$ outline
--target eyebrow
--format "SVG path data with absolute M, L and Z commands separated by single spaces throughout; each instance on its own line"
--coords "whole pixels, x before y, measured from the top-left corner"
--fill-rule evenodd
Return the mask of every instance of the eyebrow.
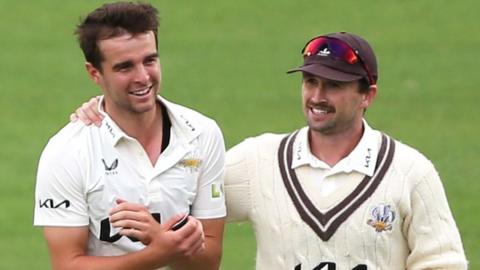
M 120 69 L 127 68 L 133 66 L 133 61 L 129 60 L 122 62 L 113 65 L 112 69 L 115 71 L 122 70 Z M 143 60 L 154 58 L 158 58 L 158 52 L 154 52 L 146 56 Z
M 154 58 L 158 58 L 159 57 L 158 52 L 153 52 L 155 53 L 152 53 L 146 56 L 145 59 Z
M 133 62 L 129 60 L 122 62 L 116 64 L 111 68 L 115 71 L 122 70 L 120 69 L 127 68 L 133 66 Z

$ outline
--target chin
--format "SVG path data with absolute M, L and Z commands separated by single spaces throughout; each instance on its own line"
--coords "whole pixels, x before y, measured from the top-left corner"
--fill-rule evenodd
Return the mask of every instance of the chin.
M 136 111 L 135 112 L 140 114 L 142 113 L 146 113 L 155 109 L 156 104 L 154 102 L 150 104 L 141 104 L 136 106 L 132 106 L 132 111 Z
M 317 124 L 311 123 L 309 120 L 308 125 L 308 126 L 311 131 L 319 133 L 325 135 L 333 134 L 335 129 L 335 126 L 333 125 L 328 125 L 328 123 L 321 123 L 323 124 L 315 123 Z

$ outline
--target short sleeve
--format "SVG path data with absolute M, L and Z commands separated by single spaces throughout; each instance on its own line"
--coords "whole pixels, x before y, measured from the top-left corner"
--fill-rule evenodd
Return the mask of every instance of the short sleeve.
M 204 133 L 201 134 L 200 143 L 203 154 L 202 168 L 198 180 L 198 189 L 197 194 L 192 206 L 192 215 L 200 219 L 220 218 L 226 216 L 225 198 L 223 190 L 224 180 L 223 181 L 225 162 L 225 148 L 223 136 L 220 129 L 217 124 L 212 121 L 210 126 L 206 127 Z
M 69 147 L 62 147 L 57 145 L 51 141 L 44 150 L 41 156 L 38 167 L 36 180 L 35 197 L 34 226 L 85 226 L 89 224 L 88 210 L 86 202 L 84 183 L 86 169 L 82 167 L 81 154 L 69 148 L 70 152 L 64 150 Z

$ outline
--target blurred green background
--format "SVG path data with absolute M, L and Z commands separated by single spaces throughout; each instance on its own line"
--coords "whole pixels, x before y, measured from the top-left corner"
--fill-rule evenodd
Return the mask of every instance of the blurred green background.
M 377 53 L 380 71 L 379 92 L 376 102 L 368 111 L 366 117 L 371 125 L 420 150 L 434 162 L 443 180 L 453 213 L 461 232 L 471 269 L 480 269 L 480 202 L 478 195 L 480 188 L 479 144 L 480 100 L 478 62 L 480 58 L 479 1 L 413 0 L 316 1 L 310 0 L 232 0 L 176 1 L 151 1 L 161 12 L 160 52 L 163 75 L 162 96 L 198 110 L 217 120 L 223 130 L 228 148 L 245 138 L 264 132 L 287 132 L 304 125 L 300 107 L 300 75 L 286 76 L 285 71 L 301 63 L 300 50 L 309 38 L 319 34 L 343 30 L 357 33 L 369 40 Z M 33 195 L 37 162 L 41 151 L 49 138 L 68 121 L 69 114 L 84 101 L 100 92 L 88 79 L 83 66 L 83 57 L 72 32 L 80 17 L 105 1 L 42 0 L 30 1 L 0 0 L 0 128 L 0 169 L 2 185 L 0 191 L 0 269 L 49 269 L 49 258 L 40 229 L 32 227 Z M 255 244 L 250 225 L 229 224 L 227 228 L 222 269 L 254 269 Z

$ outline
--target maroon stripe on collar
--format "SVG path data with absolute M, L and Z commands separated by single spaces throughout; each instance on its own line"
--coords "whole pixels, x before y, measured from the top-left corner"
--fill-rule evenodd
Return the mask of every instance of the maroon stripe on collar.
M 355 189 L 344 199 L 338 204 L 324 214 L 316 208 L 303 189 L 294 169 L 291 168 L 293 151 L 293 147 L 298 131 L 297 131 L 282 138 L 278 152 L 278 159 L 280 172 L 285 187 L 297 211 L 304 222 L 324 241 L 328 241 L 342 223 L 364 202 L 370 197 L 379 185 L 392 162 L 395 148 L 395 142 L 387 136 L 382 133 L 382 143 L 378 155 L 375 171 L 372 177 L 365 176 Z

